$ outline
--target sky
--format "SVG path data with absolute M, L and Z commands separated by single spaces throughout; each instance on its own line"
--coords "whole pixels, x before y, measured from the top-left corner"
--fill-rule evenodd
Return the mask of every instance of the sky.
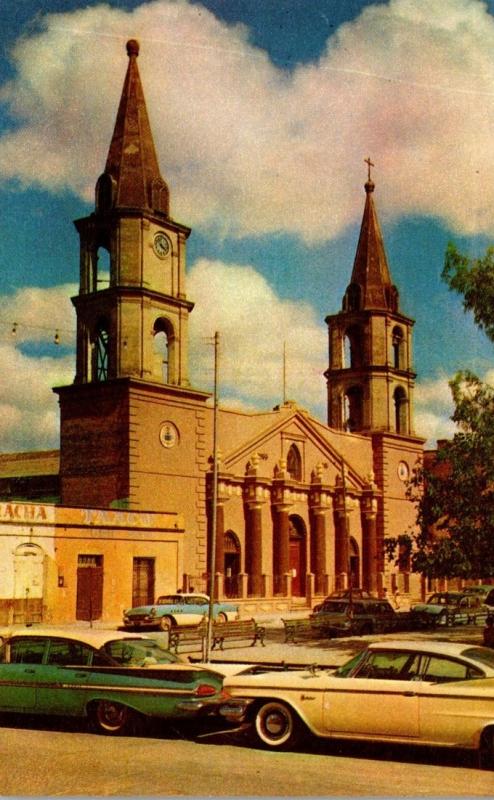
M 449 241 L 470 257 L 482 256 L 494 237 L 494 0 L 391 0 L 379 3 L 360 0 L 112 0 L 0 0 L 0 365 L 0 453 L 59 447 L 59 411 L 52 387 L 72 383 L 75 370 L 75 317 L 70 298 L 78 292 L 79 240 L 72 221 L 93 211 L 95 182 L 104 168 L 128 60 L 124 46 L 129 37 L 140 40 L 139 68 L 162 174 L 170 188 L 172 218 L 192 228 L 187 257 L 187 297 L 196 303 L 190 319 L 190 376 L 193 387 L 211 390 L 214 371 L 211 337 L 220 333 L 219 394 L 222 405 L 249 410 L 271 408 L 287 397 L 326 421 L 327 315 L 337 313 L 350 279 L 365 199 L 366 157 L 372 157 L 376 204 L 392 277 L 399 290 L 402 312 L 415 319 L 413 367 L 416 371 L 415 430 L 430 446 L 454 433 L 449 381 L 459 369 L 472 369 L 485 381 L 494 382 L 494 347 L 463 310 L 462 298 L 450 292 L 440 277 Z M 284 385 L 283 350 L 287 354 Z

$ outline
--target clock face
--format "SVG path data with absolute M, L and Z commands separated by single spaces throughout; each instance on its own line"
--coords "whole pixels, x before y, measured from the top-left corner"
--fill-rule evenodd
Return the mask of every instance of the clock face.
M 404 461 L 400 461 L 398 465 L 398 476 L 400 480 L 404 481 L 408 480 L 410 471 L 409 472 L 409 467 L 407 463 Z
M 162 232 L 158 232 L 154 237 L 153 246 L 155 253 L 161 258 L 165 258 L 169 252 L 170 248 L 170 243 L 168 237 Z
M 173 423 L 169 422 L 166 422 L 161 425 L 159 436 L 161 445 L 165 448 L 168 449 L 173 447 L 177 444 L 179 436 L 178 431 Z

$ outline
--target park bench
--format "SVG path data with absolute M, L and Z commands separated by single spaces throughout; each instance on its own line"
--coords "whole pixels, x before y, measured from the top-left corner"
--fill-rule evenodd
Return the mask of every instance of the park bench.
M 285 643 L 296 643 L 297 640 L 306 639 L 331 638 L 330 634 L 325 625 L 324 622 L 318 621 L 312 618 L 296 618 L 294 619 L 282 619 L 284 627 Z
M 176 653 L 180 650 L 204 651 L 204 643 L 207 632 L 207 625 L 202 621 L 199 625 L 189 626 L 175 626 L 170 629 L 168 641 L 168 649 Z
M 264 647 L 265 627 L 260 625 L 253 618 L 242 620 L 213 623 L 212 636 L 212 649 L 219 645 L 219 649 L 224 650 L 224 641 L 233 641 L 252 640 L 251 646 L 254 646 L 259 640 Z

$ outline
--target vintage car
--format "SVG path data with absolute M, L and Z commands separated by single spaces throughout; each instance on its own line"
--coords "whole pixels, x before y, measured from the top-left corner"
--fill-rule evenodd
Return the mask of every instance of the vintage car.
M 184 662 L 147 636 L 111 631 L 88 629 L 70 630 L 33 625 L 0 629 L 0 712 L 86 717 L 94 730 L 104 734 L 130 733 L 142 727 L 149 718 L 182 721 L 211 715 L 218 718 L 218 706 L 226 697 L 222 688 L 223 675 L 215 669 Z
M 323 602 L 316 605 L 312 609 L 314 613 L 318 612 L 321 608 L 324 602 L 330 601 L 336 599 L 341 599 L 350 598 L 353 600 L 359 598 L 370 598 L 379 599 L 368 592 L 357 587 L 346 589 L 336 590 L 326 597 Z
M 294 670 L 269 671 L 226 677 L 224 687 L 233 696 L 219 710 L 229 722 L 245 725 L 262 747 L 282 749 L 294 746 L 304 732 L 327 738 L 390 742 L 454 748 L 477 749 L 483 766 L 494 766 L 494 649 L 459 643 L 402 640 L 373 643 L 336 670 L 317 666 Z
M 124 611 L 123 618 L 123 625 L 127 628 L 154 627 L 166 631 L 176 625 L 197 625 L 209 614 L 209 599 L 207 595 L 198 593 L 176 593 L 158 597 L 155 604 L 132 608 Z M 213 618 L 220 622 L 237 620 L 239 616 L 238 606 L 232 603 L 222 602 L 214 602 L 213 607 Z
M 462 590 L 464 595 L 474 595 L 480 598 L 482 603 L 489 607 L 491 611 L 494 607 L 494 585 L 490 584 L 486 584 L 469 587 L 466 587 Z
M 349 596 L 344 597 L 330 597 L 317 607 L 317 611 L 310 615 L 311 619 L 316 621 L 324 630 L 327 636 L 348 635 L 363 635 L 390 631 L 399 627 L 400 617 L 387 600 L 370 597 L 359 596 L 355 599 Z
M 439 625 L 459 625 L 474 621 L 475 615 L 487 610 L 479 593 L 452 592 L 437 592 L 431 595 L 426 602 L 413 605 L 411 609 L 412 623 L 419 626 L 428 627 Z

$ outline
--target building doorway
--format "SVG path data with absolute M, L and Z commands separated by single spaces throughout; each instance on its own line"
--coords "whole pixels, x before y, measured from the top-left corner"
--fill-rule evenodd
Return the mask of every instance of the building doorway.
M 133 560 L 133 577 L 132 600 L 132 607 L 154 604 L 155 600 L 155 558 L 135 557 Z
M 82 554 L 78 556 L 77 581 L 76 608 L 76 620 L 90 621 L 100 619 L 102 615 L 103 583 L 103 556 L 99 555 L 94 555 Z
M 239 575 L 241 568 L 241 552 L 239 539 L 233 531 L 229 530 L 224 534 L 224 593 L 226 597 L 240 597 Z
M 307 569 L 306 548 L 306 528 L 303 519 L 297 515 L 291 515 L 289 518 L 289 564 L 292 575 L 292 596 L 305 597 L 306 589 L 306 573 Z
M 18 546 L 15 551 L 14 558 L 14 597 L 13 622 L 23 624 L 42 621 L 42 613 L 44 586 L 44 561 L 45 555 L 43 549 L 34 543 L 27 542 Z
M 352 587 L 360 587 L 360 558 L 358 545 L 354 538 L 350 536 L 349 543 L 349 585 Z

